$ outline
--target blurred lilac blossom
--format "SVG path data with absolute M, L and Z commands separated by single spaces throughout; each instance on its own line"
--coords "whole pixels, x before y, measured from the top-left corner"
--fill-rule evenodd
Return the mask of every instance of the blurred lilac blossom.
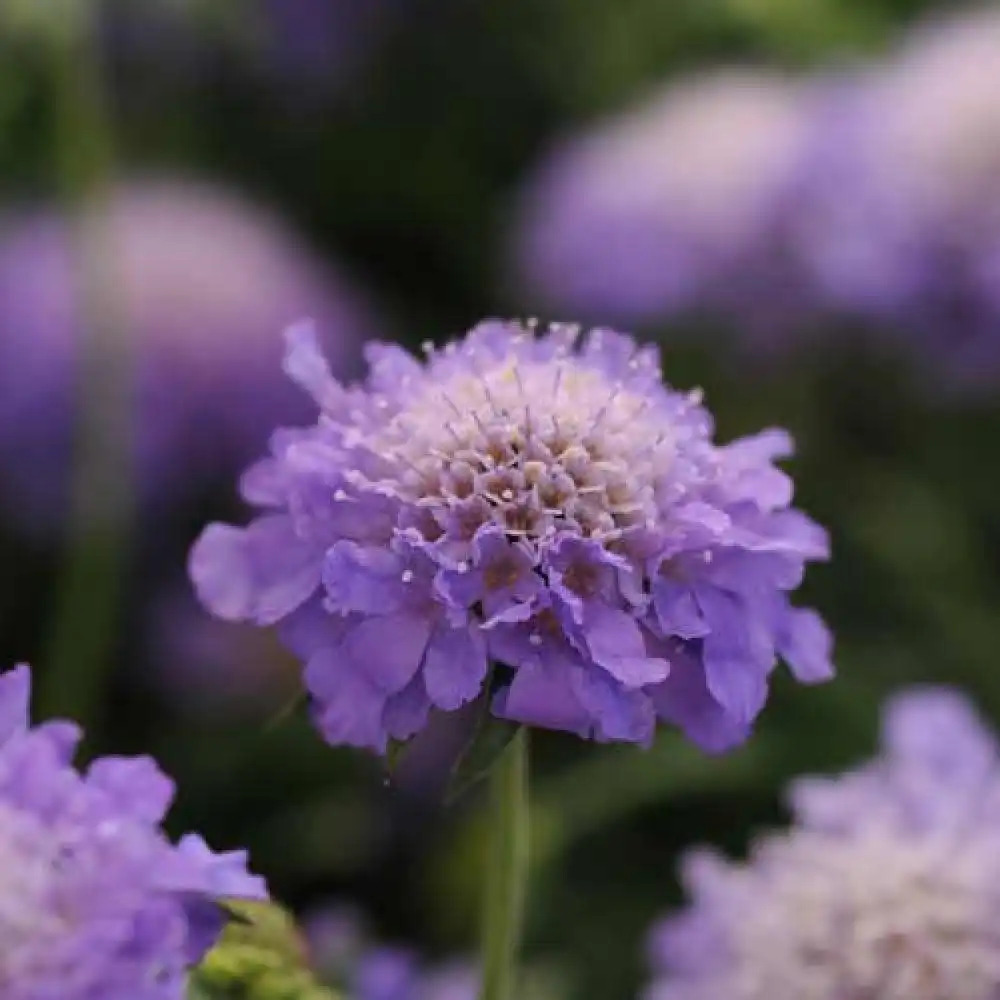
M 810 127 L 811 98 L 806 89 L 781 76 L 758 70 L 733 68 L 675 81 L 635 108 L 555 147 L 523 192 L 513 235 L 515 267 L 521 279 L 545 304 L 604 321 L 646 322 L 713 307 L 733 298 L 735 290 L 748 288 L 756 303 L 772 292 L 778 261 L 769 240 L 771 227 L 793 183 Z
M 881 323 L 908 348 L 927 359 L 932 379 L 954 380 L 960 385 L 995 379 L 1000 369 L 1000 101 L 1000 61 L 1000 12 L 985 8 L 947 19 L 933 19 L 917 28 L 893 57 L 860 75 L 843 119 L 838 152 L 828 142 L 826 173 L 816 170 L 814 187 L 807 186 L 803 204 L 810 236 L 801 245 L 831 308 Z
M 545 305 L 577 311 L 595 320 L 661 323 L 693 316 L 721 317 L 756 348 L 788 348 L 832 324 L 879 334 L 925 361 L 932 378 L 960 386 L 995 380 L 1000 369 L 1000 82 L 1000 12 L 983 8 L 922 24 L 884 61 L 792 82 L 760 71 L 730 70 L 673 82 L 660 96 L 555 149 L 525 189 L 513 234 L 513 256 L 519 280 Z
M 1000 990 L 1000 762 L 996 740 L 960 693 L 932 688 L 909 691 L 890 701 L 885 712 L 881 754 L 870 763 L 838 778 L 803 778 L 792 785 L 793 827 L 758 841 L 745 864 L 731 863 L 705 848 L 691 853 L 682 874 L 693 903 L 658 926 L 649 941 L 656 979 L 644 995 L 647 1000 L 768 1000 L 791 997 L 813 1000 L 993 1000 Z
M 192 181 L 160 180 L 131 183 L 118 189 L 102 224 L 115 253 L 116 307 L 132 338 L 134 426 L 120 431 L 132 439 L 143 500 L 149 505 L 167 504 L 230 475 L 265 442 L 273 426 L 305 417 L 309 408 L 276 372 L 281 352 L 280 330 L 291 320 L 308 314 L 321 323 L 334 368 L 350 371 L 361 339 L 373 333 L 370 310 L 342 277 L 311 255 L 279 217 L 223 189 Z M 0 500 L 25 524 L 49 527 L 64 509 L 71 456 L 81 341 L 79 276 L 65 219 L 55 211 L 22 209 L 0 221 Z

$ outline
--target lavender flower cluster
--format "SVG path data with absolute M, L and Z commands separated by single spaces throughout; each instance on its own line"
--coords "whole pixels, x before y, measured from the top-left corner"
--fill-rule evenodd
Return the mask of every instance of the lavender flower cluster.
M 638 107 L 556 147 L 525 188 L 512 238 L 514 270 L 543 304 L 606 322 L 655 323 L 704 314 L 727 319 L 759 348 L 788 349 L 839 320 L 881 331 L 929 362 L 935 377 L 959 385 L 995 380 L 1000 368 L 1000 119 L 998 111 L 1000 16 L 990 8 L 919 26 L 887 61 L 852 71 L 798 80 L 751 68 L 727 70 L 673 83 Z
M 779 996 L 813 1000 L 993 1000 L 1000 984 L 1000 747 L 964 698 L 951 690 L 917 689 L 890 701 L 885 715 L 882 753 L 872 762 L 839 778 L 802 778 L 791 787 L 795 826 L 757 842 L 746 864 L 731 864 L 707 849 L 691 853 L 683 868 L 684 881 L 694 901 L 687 910 L 664 921 L 652 933 L 650 950 L 656 977 L 644 1000 L 768 1000 Z
M 57 721 L 31 727 L 28 720 L 30 673 L 26 666 L 0 675 L 0 995 L 6 1000 L 181 1000 L 185 994 L 187 971 L 212 946 L 222 929 L 225 915 L 217 903 L 226 898 L 265 899 L 264 881 L 247 873 L 244 853 L 214 855 L 198 835 L 188 835 L 173 846 L 159 827 L 173 795 L 173 785 L 150 758 L 103 757 L 81 774 L 70 763 L 80 732 L 71 722 Z
M 242 480 L 243 497 L 263 511 L 247 528 L 210 524 L 191 553 L 190 572 L 204 604 L 222 619 L 281 625 L 286 642 L 302 657 L 317 722 L 328 741 L 385 751 L 390 740 L 406 740 L 424 726 L 432 709 L 452 710 L 486 693 L 501 718 L 604 740 L 651 741 L 657 717 L 676 724 L 707 749 L 721 750 L 743 740 L 766 699 L 769 675 L 780 655 L 806 683 L 830 677 L 830 638 L 818 615 L 788 602 L 807 562 L 827 557 L 825 532 L 790 506 L 793 483 L 772 463 L 792 452 L 788 434 L 773 430 L 720 447 L 712 441 L 712 422 L 697 393 L 681 394 L 663 385 L 656 351 L 609 330 L 593 330 L 577 350 L 578 327 L 557 324 L 541 332 L 514 322 L 488 321 L 441 350 L 427 344 L 425 365 L 396 347 L 370 346 L 371 373 L 366 384 L 345 388 L 331 376 L 310 325 L 290 330 L 285 371 L 313 395 L 321 414 L 315 426 L 276 432 L 269 457 L 250 468 Z

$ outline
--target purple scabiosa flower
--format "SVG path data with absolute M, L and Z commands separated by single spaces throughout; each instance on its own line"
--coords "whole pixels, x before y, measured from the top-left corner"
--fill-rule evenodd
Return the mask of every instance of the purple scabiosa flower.
M 424 727 L 432 708 L 449 711 L 485 694 L 498 717 L 603 740 L 651 741 L 657 714 L 709 749 L 720 750 L 744 739 L 766 699 L 769 675 L 780 655 L 803 682 L 830 677 L 830 637 L 816 613 L 791 607 L 787 594 L 801 582 L 805 562 L 827 557 L 826 534 L 790 505 L 792 481 L 773 464 L 792 450 L 788 435 L 776 429 L 720 447 L 698 393 L 680 394 L 662 383 L 657 352 L 611 330 L 593 330 L 577 348 L 578 327 L 556 324 L 541 333 L 515 322 L 486 321 L 461 340 L 438 349 L 427 343 L 424 365 L 396 346 L 369 346 L 370 375 L 364 384 L 346 388 L 332 378 L 308 324 L 289 331 L 285 371 L 312 394 L 321 412 L 315 426 L 275 433 L 270 454 L 243 477 L 242 496 L 263 511 L 246 529 L 212 523 L 190 554 L 190 573 L 204 605 L 222 619 L 280 625 L 286 641 L 303 660 L 317 724 L 328 741 L 385 751 L 389 740 L 406 740 Z
M 187 972 L 214 943 L 225 921 L 217 901 L 226 898 L 265 899 L 264 881 L 248 874 L 243 852 L 214 855 L 199 836 L 189 835 L 173 846 L 159 827 L 174 791 L 172 783 L 149 758 L 100 758 L 81 774 L 70 763 L 79 732 L 73 724 L 61 721 L 30 727 L 28 719 L 30 676 L 27 666 L 0 675 L 0 995 L 9 1000 L 182 1000 Z
M 148 505 L 169 503 L 235 471 L 258 450 L 274 423 L 305 418 L 308 409 L 275 370 L 281 353 L 272 331 L 303 315 L 314 315 L 326 332 L 325 344 L 337 369 L 349 363 L 359 337 L 371 332 L 367 311 L 346 284 L 310 256 L 277 218 L 224 190 L 189 181 L 145 181 L 117 189 L 103 223 L 115 258 L 115 306 L 131 337 L 134 409 L 133 444 L 143 496 Z M 74 260 L 66 219 L 52 211 L 24 212 L 0 222 L 0 493 L 13 513 L 32 523 L 50 527 L 63 510 L 72 443 L 82 334 L 78 260 Z
M 777 264 L 769 239 L 772 222 L 794 177 L 809 128 L 811 106 L 805 89 L 766 71 L 730 69 L 675 82 L 642 105 L 555 149 L 525 189 L 513 238 L 514 265 L 521 281 L 550 306 L 629 323 L 662 320 L 686 311 L 714 309 L 730 301 L 736 288 L 755 293 L 755 303 L 773 292 Z
M 688 910 L 663 922 L 651 936 L 651 952 L 657 978 L 644 995 L 649 1000 L 766 1000 L 789 997 L 799 1000 L 993 1000 L 1000 992 L 1000 757 L 995 739 L 962 696 L 949 690 L 920 689 L 892 699 L 885 715 L 882 752 L 872 763 L 838 778 L 808 778 L 793 785 L 791 799 L 796 822 L 788 832 L 767 837 L 755 845 L 747 864 L 732 864 L 704 850 L 689 856 L 683 877 L 694 900 Z

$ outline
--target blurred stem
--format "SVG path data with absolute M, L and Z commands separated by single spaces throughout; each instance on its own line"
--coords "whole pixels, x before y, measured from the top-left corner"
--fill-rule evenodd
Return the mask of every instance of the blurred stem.
M 82 341 L 77 347 L 77 402 L 69 519 L 66 526 L 66 549 L 58 588 L 46 668 L 40 677 L 42 711 L 47 715 L 71 715 L 86 727 L 95 726 L 103 703 L 126 567 L 132 516 L 129 425 L 129 370 L 126 339 L 115 290 L 117 272 L 107 212 L 115 151 L 97 37 L 96 6 L 88 0 L 74 0 L 46 34 L 53 107 L 53 153 L 60 193 L 72 222 L 73 256 Z
M 490 776 L 491 806 L 491 844 L 487 862 L 486 883 L 482 935 L 482 956 L 483 978 L 480 1000 L 513 1000 L 516 994 L 518 952 L 522 932 L 529 865 L 529 776 L 527 727 L 522 727 L 498 760 Z

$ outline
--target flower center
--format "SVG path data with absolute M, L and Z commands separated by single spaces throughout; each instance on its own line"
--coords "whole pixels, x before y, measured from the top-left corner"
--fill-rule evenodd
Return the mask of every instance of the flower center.
M 676 446 L 670 422 L 659 410 L 663 387 L 644 384 L 641 393 L 566 349 L 545 360 L 521 357 L 514 353 L 437 373 L 416 387 L 411 401 L 393 416 L 371 443 L 372 450 L 397 467 L 393 489 L 402 499 L 426 508 L 460 510 L 464 524 L 476 526 L 491 519 L 512 536 L 538 540 L 566 528 L 601 540 L 619 537 L 628 527 L 644 525 L 656 519 L 656 486 L 671 469 Z M 639 356 L 632 363 L 639 374 L 651 366 Z

